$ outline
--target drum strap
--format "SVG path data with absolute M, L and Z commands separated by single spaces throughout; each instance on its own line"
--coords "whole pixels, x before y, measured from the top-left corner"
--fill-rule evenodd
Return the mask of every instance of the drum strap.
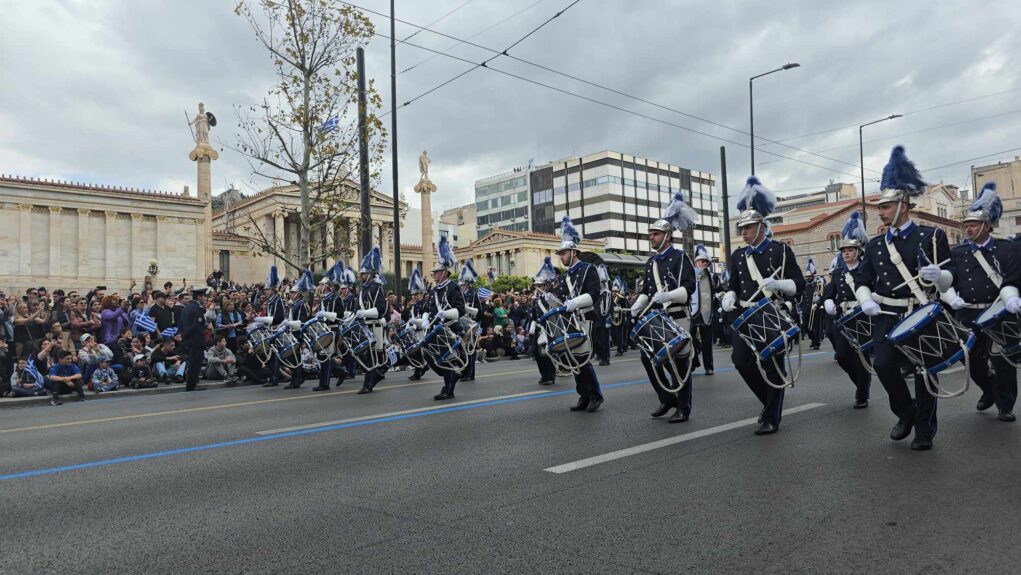
M 972 254 L 986 273 L 991 281 L 992 281 L 998 290 L 1002 284 L 1002 278 L 1000 274 L 993 270 L 983 254 L 981 250 L 976 250 Z
M 923 305 L 930 302 L 918 282 L 908 270 L 894 244 L 884 239 L 890 255 L 890 260 L 895 266 L 905 282 L 907 283 L 916 299 Z
M 756 263 L 751 255 L 746 255 L 745 258 L 747 267 L 752 278 L 757 284 L 762 285 L 763 277 Z M 767 290 L 762 290 L 762 293 L 768 297 L 772 297 L 773 293 Z
M 712 290 L 709 274 L 704 272 L 699 279 L 698 300 L 699 304 L 696 313 L 700 311 L 705 324 L 709 324 L 711 318 L 712 308 L 711 304 Z

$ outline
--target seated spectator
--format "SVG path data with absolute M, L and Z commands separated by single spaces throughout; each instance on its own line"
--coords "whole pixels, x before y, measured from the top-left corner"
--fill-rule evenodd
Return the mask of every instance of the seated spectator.
M 489 355 L 495 335 L 494 328 L 490 326 L 485 328 L 485 332 L 480 335 L 477 345 L 477 348 L 483 352 L 478 355 L 477 361 L 480 363 L 487 363 Z
M 125 384 L 135 389 L 146 388 L 153 388 L 158 386 L 157 379 L 147 362 L 145 354 L 136 354 L 133 358 L 133 365 L 125 379 Z
M 236 359 L 233 353 L 227 346 L 227 339 L 223 336 L 217 336 L 215 345 L 206 352 L 206 356 L 207 366 L 205 372 L 206 379 L 215 380 L 225 380 L 228 387 L 234 387 L 239 381 L 236 365 Z
M 91 382 L 91 388 L 96 393 L 106 392 L 116 390 L 119 386 L 119 379 L 117 373 L 110 367 L 110 359 L 102 358 L 97 367 L 92 373 Z
M 242 313 L 236 310 L 234 302 L 226 299 L 221 310 L 217 316 L 215 324 L 218 331 L 218 335 L 224 335 L 227 339 L 227 348 L 233 352 L 237 350 L 237 345 L 238 331 L 244 324 L 244 317 Z
M 150 359 L 151 364 L 155 371 L 160 382 L 164 384 L 171 382 L 180 383 L 184 381 L 185 371 L 187 362 L 175 352 L 176 343 L 173 338 L 167 338 L 158 346 L 153 350 Z
M 10 379 L 11 389 L 11 396 L 16 397 L 41 396 L 46 394 L 44 387 L 43 375 L 37 370 L 28 368 L 28 361 L 24 358 L 19 358 L 17 362 L 16 368 Z
M 490 357 L 498 356 L 498 351 L 501 350 L 512 359 L 519 359 L 515 344 L 508 330 L 504 330 L 502 327 L 498 326 L 494 330 L 493 337 L 488 340 L 488 347 L 487 352 Z
M 70 352 L 65 350 L 60 353 L 58 364 L 51 367 L 46 378 L 53 396 L 49 404 L 53 406 L 61 405 L 60 394 L 75 391 L 78 401 L 84 401 L 84 384 L 80 367 L 73 361 L 74 355 Z
M 10 397 L 11 391 L 8 385 L 10 378 L 9 374 L 13 373 L 13 368 L 8 367 L 10 358 L 9 353 L 9 348 L 6 340 L 0 338 L 0 397 Z
M 87 381 L 91 381 L 92 372 L 96 369 L 101 360 L 105 359 L 110 362 L 114 356 L 112 351 L 104 344 L 97 342 L 95 337 L 87 333 L 81 336 L 80 341 L 82 346 L 78 354 L 78 359 L 84 370 L 83 378 Z M 118 369 L 122 366 L 117 366 Z
M 267 382 L 268 371 L 265 365 L 262 364 L 252 349 L 251 343 L 244 339 L 239 345 L 238 353 L 236 355 L 238 373 L 248 384 L 263 384 Z
M 528 337 L 527 338 L 524 327 L 518 327 L 516 333 L 514 337 L 515 341 L 515 346 L 518 354 L 526 353 Z

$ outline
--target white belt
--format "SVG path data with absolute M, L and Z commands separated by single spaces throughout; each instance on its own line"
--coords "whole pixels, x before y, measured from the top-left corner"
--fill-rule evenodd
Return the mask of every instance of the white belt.
M 858 305 L 857 301 L 847 301 L 839 303 L 839 307 L 845 312 L 855 308 Z
M 877 303 L 893 307 L 910 308 L 918 301 L 913 297 L 903 298 L 894 298 L 883 296 L 873 293 L 871 298 Z
M 987 303 L 966 303 L 961 307 L 965 309 L 974 309 L 985 310 L 995 302 L 989 302 Z

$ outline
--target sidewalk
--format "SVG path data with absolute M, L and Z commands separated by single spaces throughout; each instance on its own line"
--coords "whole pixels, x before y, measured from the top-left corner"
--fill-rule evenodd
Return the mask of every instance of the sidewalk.
M 107 392 L 97 393 L 86 391 L 85 400 L 105 399 L 117 397 L 163 393 L 185 392 L 185 383 L 177 384 L 161 385 L 155 388 L 135 389 L 130 388 Z M 51 395 L 43 396 L 12 398 L 0 398 L 0 410 L 34 406 L 39 405 L 48 405 Z M 207 389 L 214 389 L 225 388 L 226 384 L 222 381 L 200 380 L 198 385 Z M 66 403 L 72 403 L 76 401 L 75 394 L 61 394 L 61 399 Z M 246 387 L 246 385 L 239 385 L 238 387 Z

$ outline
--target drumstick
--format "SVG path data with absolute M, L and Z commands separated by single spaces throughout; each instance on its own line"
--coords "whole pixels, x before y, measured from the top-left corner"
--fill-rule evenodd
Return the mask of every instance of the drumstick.
M 750 302 L 754 302 L 762 290 L 761 283 L 758 288 L 748 300 Z M 764 279 L 772 279 L 777 273 L 781 271 L 782 268 L 777 268 L 772 274 Z
M 918 280 L 922 275 L 918 274 L 896 286 L 890 291 L 895 291 L 905 286 L 914 281 Z M 940 267 L 951 261 L 949 258 L 935 265 Z

